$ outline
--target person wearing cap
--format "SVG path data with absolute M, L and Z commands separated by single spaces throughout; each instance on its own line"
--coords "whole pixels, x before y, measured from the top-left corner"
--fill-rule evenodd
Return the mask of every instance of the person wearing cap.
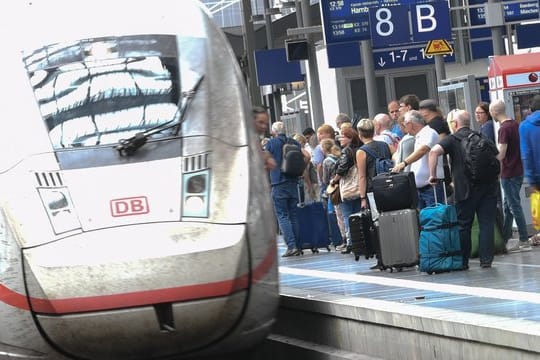
M 441 112 L 436 101 L 432 99 L 426 99 L 419 102 L 419 110 L 421 114 L 424 118 L 428 125 L 433 129 L 439 134 L 439 139 L 441 139 L 445 136 L 450 134 L 450 130 L 447 123 L 443 117 Z

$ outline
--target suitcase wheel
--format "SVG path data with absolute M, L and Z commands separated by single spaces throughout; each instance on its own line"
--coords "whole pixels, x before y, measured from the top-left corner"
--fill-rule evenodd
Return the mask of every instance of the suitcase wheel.
M 311 249 L 312 253 L 319 253 L 319 249 L 317 248 L 313 248 Z
M 330 246 L 327 246 L 326 248 L 329 253 L 331 251 Z
M 359 261 L 360 256 L 359 255 L 355 255 L 355 261 Z

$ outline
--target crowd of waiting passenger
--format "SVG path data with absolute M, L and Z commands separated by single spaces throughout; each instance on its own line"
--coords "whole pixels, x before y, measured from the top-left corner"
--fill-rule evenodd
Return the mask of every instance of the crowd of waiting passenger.
M 388 113 L 377 114 L 373 119 L 363 118 L 353 123 L 347 114 L 339 114 L 335 120 L 335 126 L 327 123 L 317 129 L 307 128 L 300 134 L 292 134 L 294 144 L 301 148 L 306 165 L 303 176 L 299 178 L 285 176 L 281 169 L 283 140 L 287 138 L 284 122 L 274 122 L 268 130 L 269 118 L 265 108 L 256 107 L 253 111 L 255 126 L 260 139 L 272 189 L 271 194 L 280 231 L 287 246 L 283 257 L 299 255 L 301 250 L 298 244 L 299 230 L 295 214 L 299 205 L 321 201 L 330 216 L 335 216 L 340 233 L 331 239 L 334 249 L 344 254 L 352 253 L 348 218 L 352 214 L 375 204 L 367 200 L 372 190 L 372 180 L 376 173 L 376 159 L 393 159 L 392 172 L 413 171 L 416 183 L 419 209 L 434 205 L 446 196 L 448 201 L 456 206 L 462 251 L 469 255 L 471 247 L 471 228 L 476 214 L 479 225 L 479 256 L 482 267 L 490 268 L 494 257 L 494 227 L 499 225 L 507 252 L 530 251 L 532 246 L 540 245 L 540 234 L 529 234 L 521 201 L 520 192 L 525 181 L 532 190 L 540 191 L 540 95 L 535 96 L 530 105 L 530 115 L 520 124 L 506 115 L 506 104 L 501 100 L 478 104 L 473 115 L 464 110 L 453 110 L 447 114 L 442 113 L 437 103 L 431 99 L 419 100 L 416 95 L 407 95 L 388 103 Z M 497 146 L 500 174 L 481 186 L 472 183 L 464 173 L 464 151 L 459 141 L 472 133 L 473 116 L 479 127 L 479 132 Z M 358 185 L 338 202 L 333 202 L 326 189 L 338 183 L 352 167 L 357 167 Z M 468 255 L 464 255 L 464 267 L 468 269 Z M 514 221 L 517 226 L 517 239 L 513 232 Z

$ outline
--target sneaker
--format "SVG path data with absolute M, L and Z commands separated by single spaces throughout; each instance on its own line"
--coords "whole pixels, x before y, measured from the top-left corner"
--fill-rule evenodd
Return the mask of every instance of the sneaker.
M 482 268 L 491 268 L 492 264 L 491 266 L 491 263 L 481 263 L 480 266 Z
M 297 256 L 301 253 L 299 249 L 295 248 L 291 249 L 289 249 L 281 256 L 284 257 Z
M 347 246 L 346 242 L 345 244 L 344 242 L 343 244 L 336 246 L 336 251 L 340 251 L 345 249 Z
M 342 247 L 341 254 L 350 254 L 352 251 L 352 246 L 348 245 L 346 245 L 343 249 Z
M 506 249 L 508 253 L 517 252 L 521 251 L 519 241 L 515 239 L 509 239 L 506 245 Z
M 530 244 L 528 243 L 524 243 L 526 244 L 519 245 L 519 251 L 524 252 L 532 251 L 532 248 Z

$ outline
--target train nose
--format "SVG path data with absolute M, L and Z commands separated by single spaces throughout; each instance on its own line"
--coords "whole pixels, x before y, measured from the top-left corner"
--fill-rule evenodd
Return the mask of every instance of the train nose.
M 25 274 L 30 304 L 37 323 L 48 340 L 57 348 L 71 356 L 89 359 L 146 359 L 179 355 L 205 346 L 226 335 L 238 320 L 245 304 L 249 277 L 248 252 L 245 246 L 243 225 L 210 225 L 169 223 L 120 228 L 81 234 L 71 238 L 24 250 Z

